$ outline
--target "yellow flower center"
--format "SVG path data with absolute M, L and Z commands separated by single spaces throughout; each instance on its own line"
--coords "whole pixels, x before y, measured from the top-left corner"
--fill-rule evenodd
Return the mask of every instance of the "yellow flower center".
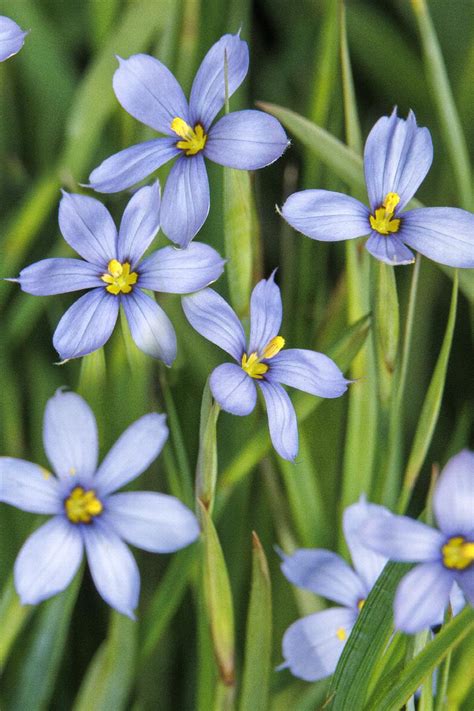
M 65 508 L 68 519 L 73 523 L 90 523 L 93 517 L 100 515 L 103 510 L 103 506 L 100 500 L 96 496 L 94 490 L 85 490 L 79 486 L 73 489 L 65 502 Z
M 386 195 L 381 207 L 375 210 L 375 215 L 370 215 L 370 224 L 373 229 L 381 234 L 386 235 L 398 232 L 400 225 L 400 219 L 393 217 L 396 207 L 400 201 L 400 196 L 396 193 L 391 192 Z
M 442 548 L 443 562 L 446 567 L 450 569 L 461 570 L 465 569 L 471 565 L 474 561 L 474 542 L 468 541 L 464 538 L 460 536 L 450 538 L 446 544 Z
M 114 259 L 108 263 L 108 273 L 103 274 L 101 278 L 107 285 L 106 290 L 110 293 L 117 295 L 122 292 L 126 294 L 132 292 L 132 285 L 136 284 L 138 277 L 138 273 L 130 271 L 130 264 L 126 262 L 122 264 L 118 260 Z
M 345 641 L 347 638 L 347 633 L 345 629 L 346 628 L 341 627 L 337 629 L 336 634 L 337 638 L 341 641 Z
M 270 340 L 263 350 L 261 356 L 255 351 L 248 356 L 244 353 L 242 357 L 241 364 L 242 369 L 251 377 L 255 379 L 263 379 L 263 375 L 268 371 L 269 367 L 267 364 L 262 362 L 262 360 L 269 360 L 278 354 L 285 344 L 285 339 L 279 335 Z
M 207 140 L 207 136 L 204 132 L 202 125 L 198 123 L 192 128 L 182 119 L 176 116 L 171 123 L 171 128 L 182 140 L 176 143 L 177 148 L 179 148 L 184 151 L 185 155 L 190 156 L 197 154 L 204 149 Z

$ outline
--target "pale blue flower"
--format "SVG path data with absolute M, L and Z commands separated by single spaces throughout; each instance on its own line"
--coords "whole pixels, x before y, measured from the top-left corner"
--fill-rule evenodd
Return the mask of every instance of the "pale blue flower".
M 17 23 L 8 17 L 4 16 L 0 16 L 0 62 L 1 62 L 17 54 L 23 46 L 25 38 L 28 32 L 22 30 Z

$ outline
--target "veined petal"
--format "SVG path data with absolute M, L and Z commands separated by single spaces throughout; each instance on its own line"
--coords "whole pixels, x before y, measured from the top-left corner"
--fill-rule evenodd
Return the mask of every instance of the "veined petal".
M 0 457 L 0 502 L 8 504 L 27 512 L 45 514 L 56 514 L 62 512 L 62 504 L 57 479 L 43 468 L 37 465 L 23 460 L 6 457 Z
M 112 607 L 123 614 L 134 619 L 134 611 L 138 603 L 140 588 L 140 578 L 138 569 L 135 559 L 126 545 L 112 529 L 96 519 L 92 525 L 81 527 L 90 570 L 95 585 L 102 598 Z
M 396 211 L 397 215 L 414 195 L 430 168 L 433 157 L 433 147 L 429 129 L 417 127 L 415 115 L 410 111 L 407 120 L 398 118 L 395 109 L 390 117 L 384 116 L 376 122 L 367 139 L 364 152 L 364 167 L 370 206 L 373 211 L 381 206 L 387 194 L 394 191 L 400 198 Z
M 256 389 L 251 377 L 238 365 L 231 363 L 226 363 L 215 368 L 210 377 L 210 386 L 213 396 L 222 409 L 232 414 L 242 416 L 247 415 L 252 412 L 256 404 Z
M 25 38 L 28 33 L 22 30 L 17 23 L 8 17 L 4 16 L 0 16 L 0 62 L 9 58 L 19 52 L 23 45 Z
M 168 553 L 176 551 L 190 544 L 198 538 L 200 531 L 199 525 L 194 513 L 175 497 L 163 494 L 148 492 L 127 492 L 113 495 L 107 499 L 107 506 L 106 513 L 107 521 L 121 538 L 133 545 L 144 550 L 157 553 Z
M 269 362 L 269 371 L 271 379 L 317 396 L 328 398 L 340 397 L 346 390 L 350 381 L 346 380 L 337 365 L 326 355 L 314 351 L 302 349 L 286 349 L 281 351 Z
M 110 450 L 99 467 L 96 473 L 95 481 L 99 494 L 103 496 L 118 489 L 134 479 L 147 469 L 160 453 L 168 436 L 168 429 L 165 415 L 155 413 L 151 413 L 141 417 L 128 427 L 122 434 Z
M 392 517 L 392 513 L 384 507 L 367 502 L 363 496 L 359 501 L 346 508 L 343 515 L 343 524 L 344 536 L 348 546 L 355 569 L 366 585 L 366 593 L 370 592 L 386 563 L 387 558 L 371 549 L 367 546 L 364 538 L 360 533 L 361 528 L 365 521 L 377 516 Z
M 190 114 L 191 124 L 201 123 L 206 131 L 214 118 L 224 105 L 225 99 L 225 61 L 227 62 L 228 96 L 232 96 L 242 82 L 248 71 L 249 59 L 248 44 L 237 35 L 225 34 L 208 51 L 199 68 L 193 82 L 190 98 Z
M 128 262 L 133 270 L 137 263 L 153 240 L 159 229 L 160 221 L 159 217 L 160 205 L 160 186 L 158 180 L 152 185 L 141 188 L 131 198 L 124 211 L 120 226 L 118 240 L 118 259 L 121 263 Z
M 449 208 L 436 207 L 411 210 L 403 214 L 399 233 L 402 240 L 425 256 L 435 261 L 449 266 L 470 268 L 474 267 L 474 214 L 458 208 Z
M 403 578 L 397 589 L 394 601 L 395 628 L 410 634 L 414 634 L 437 623 L 447 605 L 454 578 L 453 574 L 447 570 L 439 563 L 430 563 L 419 564 Z
M 445 539 L 439 531 L 423 523 L 404 516 L 391 516 L 375 513 L 368 518 L 361 526 L 359 530 L 359 536 L 366 542 L 367 546 L 380 553 L 390 560 L 412 562 L 437 561 L 441 560 L 441 548 Z
M 61 232 L 68 244 L 82 257 L 87 261 L 97 265 L 101 268 L 106 268 L 109 261 L 117 257 L 117 233 L 115 225 L 109 212 L 103 204 L 94 198 L 87 196 L 63 192 L 63 196 L 60 202 L 59 211 L 59 224 Z
M 198 154 L 193 156 L 181 156 L 173 166 L 167 179 L 162 200 L 161 217 L 161 226 L 163 231 L 169 239 L 182 247 L 186 247 L 203 225 L 209 212 L 210 202 L 208 177 L 203 156 Z
M 270 340 L 279 334 L 282 318 L 282 305 L 280 289 L 274 282 L 274 271 L 268 280 L 263 279 L 255 286 L 251 294 L 250 311 L 250 326 L 249 353 L 263 351 Z
M 145 54 L 137 54 L 125 59 L 118 57 L 119 67 L 116 71 L 113 78 L 113 87 L 118 100 L 126 111 L 139 121 L 161 133 L 172 135 L 171 124 L 174 118 L 179 117 L 188 123 L 189 113 L 187 102 L 183 92 L 177 80 L 165 65 L 155 58 Z
M 64 314 L 57 327 L 53 337 L 53 344 L 62 360 L 66 360 L 86 355 L 103 346 L 112 334 L 118 315 L 120 301 L 117 297 L 109 293 L 103 288 L 97 288 L 80 297 Z
M 230 305 L 216 292 L 212 289 L 208 288 L 186 297 L 182 299 L 183 310 L 191 326 L 201 335 L 228 353 L 240 364 L 242 356 L 245 350 L 245 335 L 242 325 Z
M 35 263 L 22 270 L 17 280 L 20 284 L 22 290 L 28 293 L 41 296 L 59 294 L 103 286 L 100 277 L 104 270 L 97 266 L 82 260 L 70 258 L 48 258 Z
M 170 160 L 182 152 L 176 146 L 176 140 L 172 138 L 158 138 L 132 146 L 121 151 L 104 160 L 97 168 L 92 171 L 89 177 L 90 187 L 99 192 L 106 193 L 114 193 L 128 188 L 144 179 Z
M 474 533 L 474 452 L 463 450 L 448 461 L 441 474 L 436 485 L 433 498 L 433 508 L 437 522 L 441 530 L 448 536 L 462 535 L 469 537 Z
M 79 527 L 70 524 L 64 516 L 56 516 L 35 531 L 26 541 L 19 553 L 14 565 L 14 577 L 15 587 L 21 600 L 22 604 L 36 604 L 62 591 L 69 585 L 77 571 L 82 560 L 83 548 Z
M 160 306 L 149 296 L 145 294 L 139 289 L 134 289 L 131 293 L 126 295 L 122 302 L 132 337 L 138 348 L 148 355 L 161 360 L 170 367 L 176 357 L 177 346 L 175 330 L 169 318 Z
M 140 287 L 159 292 L 179 294 L 188 294 L 202 289 L 210 284 L 220 277 L 224 269 L 225 261 L 218 252 L 208 245 L 196 242 L 192 242 L 186 249 L 178 249 L 170 246 L 157 250 L 140 265 Z
M 204 151 L 205 156 L 216 163 L 229 167 L 238 169 L 251 170 L 259 169 L 272 163 L 280 157 L 288 146 L 289 141 L 282 126 L 277 119 L 263 112 L 254 110 L 235 111 L 224 116 L 210 129 Z
M 280 384 L 262 380 L 257 382 L 262 391 L 266 404 L 270 435 L 274 447 L 280 456 L 290 461 L 294 460 L 298 452 L 298 435 L 296 413 L 288 395 Z
M 96 420 L 91 409 L 84 399 L 75 393 L 58 389 L 53 397 L 49 399 L 46 405 L 43 424 L 43 440 L 45 452 L 54 471 L 61 478 L 72 480 L 74 476 L 85 477 L 92 476 L 96 469 L 98 456 L 98 436 Z
M 383 235 L 377 232 L 372 231 L 365 245 L 368 252 L 377 259 L 391 265 L 399 265 L 410 264 L 415 261 L 415 257 L 409 248 L 408 249 L 397 235 Z
M 369 213 L 368 209 L 356 199 L 341 193 L 323 190 L 303 190 L 290 195 L 282 207 L 281 213 L 285 220 L 296 230 L 313 239 L 324 241 L 338 241 L 355 238 L 366 235 L 370 232 Z
M 296 621 L 285 632 L 282 643 L 283 655 L 287 666 L 293 675 L 307 681 L 316 681 L 331 675 L 335 670 L 339 659 L 346 642 L 355 623 L 357 615 L 354 611 L 346 608 L 334 608 L 315 613 Z

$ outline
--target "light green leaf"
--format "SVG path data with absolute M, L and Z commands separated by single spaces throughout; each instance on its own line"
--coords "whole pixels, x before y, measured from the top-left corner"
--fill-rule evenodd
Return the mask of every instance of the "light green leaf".
M 256 237 L 256 227 L 253 223 L 254 210 L 251 180 L 249 172 L 224 167 L 224 223 L 225 255 L 228 260 L 226 270 L 229 286 L 231 304 L 240 318 L 248 314 L 249 301 L 252 282 L 252 244 Z
M 6 582 L 0 598 L 0 627 L 1 631 L 0 640 L 0 674 L 3 669 L 13 645 L 34 609 L 32 606 L 27 606 L 21 605 L 19 598 L 14 587 L 13 578 Z

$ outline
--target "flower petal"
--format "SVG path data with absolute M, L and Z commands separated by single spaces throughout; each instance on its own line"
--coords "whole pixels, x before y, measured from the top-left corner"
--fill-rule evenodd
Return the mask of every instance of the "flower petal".
M 289 141 L 282 126 L 277 119 L 263 112 L 254 110 L 243 110 L 224 115 L 210 130 L 204 151 L 206 157 L 218 164 L 237 169 L 252 170 L 259 169 L 272 163 L 280 157 L 288 146 Z
M 245 351 L 245 335 L 242 325 L 230 305 L 213 289 L 207 288 L 192 295 L 182 298 L 182 306 L 189 323 L 201 335 L 228 353 L 240 364 L 242 356 Z
M 348 564 L 338 555 L 330 551 L 319 549 L 297 549 L 293 554 L 285 557 L 281 565 L 281 569 L 286 578 L 293 584 L 310 591 L 327 599 L 357 610 L 357 603 L 366 597 L 367 591 L 360 578 Z
M 372 211 L 381 206 L 388 192 L 398 193 L 400 199 L 396 212 L 400 212 L 413 196 L 429 170 L 433 157 L 433 147 L 429 129 L 417 127 L 415 115 L 410 111 L 407 120 L 398 118 L 395 109 L 390 117 L 384 116 L 376 122 L 367 139 L 364 152 L 364 168 L 369 200 Z
M 328 398 L 340 397 L 346 390 L 350 381 L 346 380 L 336 364 L 324 354 L 309 350 L 301 349 L 285 349 L 272 358 L 269 364 L 269 371 L 271 379 L 317 396 Z
M 455 577 L 439 563 L 430 562 L 418 565 L 403 578 L 397 589 L 394 601 L 394 607 L 395 627 L 409 634 L 414 634 L 437 623 L 447 605 L 450 593 Z
M 369 213 L 368 209 L 356 199 L 341 193 L 323 190 L 304 190 L 290 195 L 282 207 L 281 213 L 285 220 L 296 230 L 313 239 L 324 241 L 338 241 L 355 238 L 366 235 L 370 232 Z
M 470 567 L 462 571 L 455 571 L 455 577 L 457 583 L 471 605 L 474 606 L 474 567 L 471 563 Z M 456 610 L 453 606 L 453 613 L 457 614 Z M 458 606 L 459 604 L 459 597 L 458 599 Z
M 399 265 L 410 264 L 415 261 L 415 257 L 411 251 L 406 247 L 398 236 L 392 235 L 386 236 L 374 231 L 372 231 L 365 245 L 368 252 L 377 259 L 391 265 Z
M 190 120 L 187 102 L 181 87 L 174 76 L 165 65 L 155 58 L 145 54 L 137 54 L 125 59 L 118 57 L 119 67 L 116 71 L 113 78 L 113 87 L 118 100 L 126 111 L 139 121 L 161 133 L 169 135 L 175 135 L 171 129 L 171 123 L 176 116 L 186 121 Z
M 266 404 L 270 435 L 274 447 L 280 456 L 290 461 L 294 460 L 298 452 L 298 435 L 296 415 L 294 408 L 286 391 L 277 383 L 262 380 L 258 382 L 264 396 Z
M 441 548 L 445 539 L 439 531 L 423 523 L 404 516 L 387 516 L 376 511 L 361 525 L 358 534 L 366 543 L 369 547 L 393 561 L 419 562 L 424 561 L 436 561 L 441 559 Z
M 103 346 L 112 334 L 118 315 L 120 299 L 109 293 L 103 288 L 97 288 L 80 297 L 64 314 L 57 327 L 53 337 L 53 344 L 63 361 L 73 358 L 89 354 Z
M 170 160 L 181 153 L 180 149 L 176 148 L 176 140 L 171 138 L 158 138 L 132 146 L 121 151 L 104 160 L 98 167 L 93 170 L 89 176 L 89 186 L 100 193 L 114 193 L 129 188 L 149 176 Z
M 255 408 L 257 395 L 255 385 L 251 377 L 238 365 L 231 363 L 225 363 L 215 368 L 210 377 L 210 386 L 213 396 L 222 409 L 235 415 L 244 416 L 249 414 Z
M 93 525 L 81 526 L 90 570 L 95 586 L 102 597 L 111 607 L 135 620 L 134 611 L 138 603 L 140 588 L 140 578 L 136 561 L 128 548 L 114 531 L 96 518 Z
M 8 504 L 27 512 L 45 514 L 56 514 L 62 512 L 62 504 L 57 479 L 43 468 L 37 465 L 23 460 L 6 457 L 0 457 L 0 502 Z
M 32 264 L 21 271 L 18 280 L 23 291 L 32 294 L 41 296 L 59 294 L 97 287 L 104 286 L 104 282 L 99 278 L 105 271 L 97 266 L 78 259 L 66 258 L 48 258 Z
M 162 414 L 151 413 L 141 417 L 128 427 L 122 434 L 110 450 L 96 472 L 95 483 L 101 496 L 105 495 L 116 490 L 137 477 L 148 468 L 160 453 L 168 436 L 168 428 L 166 424 L 166 416 Z
M 280 289 L 274 282 L 274 271 L 268 280 L 263 279 L 255 286 L 251 294 L 250 311 L 250 328 L 249 353 L 262 351 L 271 339 L 278 335 L 280 329 L 282 317 L 282 305 Z
M 449 208 L 436 207 L 411 210 L 403 214 L 401 223 L 400 236 L 408 245 L 430 259 L 448 266 L 470 268 L 474 267 L 474 214 L 458 208 Z
M 161 226 L 163 231 L 169 239 L 182 247 L 186 247 L 203 225 L 207 217 L 210 205 L 209 184 L 204 159 L 201 154 L 189 157 L 182 155 L 173 166 L 167 179 L 162 200 L 161 217 Z
M 346 508 L 343 515 L 343 524 L 344 536 L 348 546 L 355 569 L 366 585 L 366 593 L 370 592 L 386 563 L 388 558 L 367 547 L 364 537 L 360 535 L 360 530 L 364 522 L 375 516 L 391 517 L 392 513 L 384 507 L 368 503 L 363 496 L 358 502 Z
M 135 289 L 123 299 L 122 303 L 132 337 L 138 348 L 148 355 L 161 360 L 170 367 L 176 357 L 177 346 L 175 330 L 169 318 L 160 306 L 149 296 L 145 294 L 139 289 Z
M 199 68 L 193 82 L 190 98 L 190 117 L 192 126 L 199 122 L 207 132 L 213 119 L 225 104 L 225 61 L 227 62 L 228 96 L 232 96 L 242 82 L 248 71 L 249 59 L 248 44 L 237 35 L 225 34 L 208 51 Z
M 29 32 L 22 31 L 18 24 L 11 19 L 5 16 L 0 16 L 0 62 L 5 60 L 18 53 L 22 47 L 26 36 Z
M 188 545 L 197 539 L 200 533 L 199 525 L 194 513 L 175 497 L 163 494 L 148 492 L 127 492 L 113 495 L 107 499 L 106 512 L 107 520 L 121 538 L 133 545 L 144 550 L 157 553 L 168 553 L 176 551 Z
M 357 615 L 354 611 L 344 608 L 334 608 L 315 613 L 298 620 L 287 629 L 284 635 L 282 644 L 283 654 L 287 665 L 293 675 L 307 681 L 315 681 L 325 678 L 334 672 L 348 637 L 356 620 Z
M 208 245 L 202 243 L 194 242 L 184 249 L 178 249 L 170 246 L 157 250 L 140 265 L 140 287 L 159 292 L 182 294 L 191 293 L 202 289 L 220 277 L 224 269 L 225 261 L 218 252 Z
M 159 229 L 160 221 L 159 217 L 160 205 L 160 186 L 158 180 L 152 185 L 141 188 L 131 198 L 124 211 L 120 226 L 118 240 L 118 259 L 121 263 L 128 262 L 133 270 L 137 263 L 153 240 Z
M 43 439 L 45 452 L 54 471 L 59 477 L 70 480 L 74 476 L 87 478 L 93 475 L 97 467 L 98 451 L 98 436 L 96 420 L 91 409 L 84 399 L 75 393 L 58 389 L 53 397 L 49 399 L 46 405 L 43 424 Z
M 94 198 L 87 196 L 63 192 L 63 196 L 60 202 L 59 211 L 59 224 L 61 232 L 68 244 L 82 257 L 87 261 L 97 265 L 101 268 L 107 267 L 108 262 L 117 257 L 117 233 L 115 225 L 109 212 L 103 204 Z
M 449 536 L 462 535 L 469 537 L 474 533 L 474 452 L 463 450 L 448 461 L 441 474 L 436 485 L 433 498 L 433 508 L 437 522 L 443 533 Z
M 82 560 L 83 546 L 79 527 L 72 526 L 64 516 L 56 516 L 38 529 L 28 538 L 21 549 L 15 562 L 14 571 L 15 587 L 21 600 L 22 604 L 36 604 L 62 591 L 69 585 L 77 571 Z

